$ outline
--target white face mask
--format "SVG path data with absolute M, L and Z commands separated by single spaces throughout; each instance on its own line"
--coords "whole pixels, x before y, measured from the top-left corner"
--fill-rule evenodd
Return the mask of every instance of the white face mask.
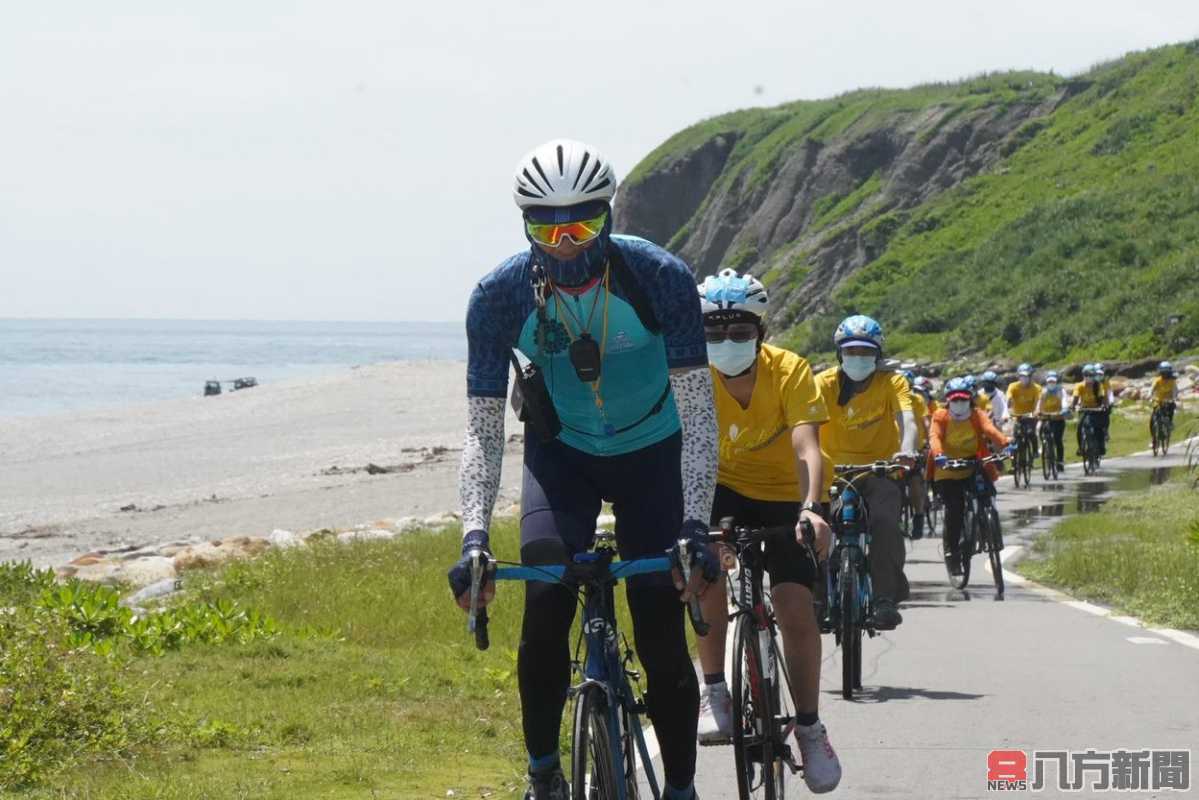
M 737 376 L 749 369 L 755 361 L 757 354 L 757 341 L 741 342 L 736 342 L 726 339 L 720 342 L 707 344 L 707 350 L 710 363 L 720 372 L 727 376 Z
M 1049 381 L 1045 386 L 1045 390 L 1050 393 L 1056 393 L 1060 388 L 1058 383 L 1053 381 Z
M 1019 380 L 1022 385 L 1026 387 L 1031 384 L 1031 376 L 1020 376 Z
M 842 369 L 849 378 L 854 381 L 862 381 L 869 377 L 875 370 L 876 364 L 876 358 L 873 356 L 851 356 L 847 355 L 842 358 Z
M 957 421 L 962 421 L 969 418 L 971 411 L 971 403 L 967 400 L 954 400 L 949 402 L 948 407 L 951 418 Z

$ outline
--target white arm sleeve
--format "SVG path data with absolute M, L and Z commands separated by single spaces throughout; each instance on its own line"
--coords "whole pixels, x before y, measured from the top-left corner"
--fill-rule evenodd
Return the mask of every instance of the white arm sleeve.
M 706 528 L 710 521 L 718 464 L 717 427 L 713 386 L 710 370 L 706 366 L 679 373 L 671 373 L 670 381 L 682 427 L 682 458 L 681 463 L 684 504 L 684 520 L 697 522 Z
M 467 397 L 467 424 L 459 475 L 459 494 L 464 535 L 473 531 L 488 531 L 500 483 L 504 449 L 504 398 Z

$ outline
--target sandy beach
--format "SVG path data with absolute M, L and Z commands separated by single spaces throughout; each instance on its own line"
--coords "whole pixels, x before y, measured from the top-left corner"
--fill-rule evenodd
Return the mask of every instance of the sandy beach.
M 0 560 L 27 560 L 50 567 L 92 549 L 157 543 L 194 537 L 204 540 L 233 535 L 263 536 L 278 528 L 296 531 L 348 526 L 379 519 L 457 511 L 457 472 L 465 413 L 465 362 L 393 362 L 349 368 L 318 378 L 283 382 L 208 398 L 199 396 L 141 406 L 40 417 L 0 419 Z M 519 500 L 519 444 L 509 443 L 498 510 Z M 506 435 L 520 434 L 521 426 L 509 412 Z

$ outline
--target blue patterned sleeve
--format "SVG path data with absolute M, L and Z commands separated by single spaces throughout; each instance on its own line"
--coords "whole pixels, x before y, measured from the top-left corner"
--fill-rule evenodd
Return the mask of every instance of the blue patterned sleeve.
M 694 274 L 686 263 L 664 249 L 647 241 L 629 237 L 621 237 L 630 246 L 634 258 L 629 261 L 639 263 L 638 276 L 647 292 L 664 336 L 668 366 L 672 369 L 706 366 L 708 362 L 700 302 Z
M 494 285 L 488 286 L 484 280 L 477 285 L 469 300 L 466 322 L 468 346 L 467 381 L 467 394 L 471 397 L 506 397 L 508 384 L 510 336 L 505 320 L 500 294 Z

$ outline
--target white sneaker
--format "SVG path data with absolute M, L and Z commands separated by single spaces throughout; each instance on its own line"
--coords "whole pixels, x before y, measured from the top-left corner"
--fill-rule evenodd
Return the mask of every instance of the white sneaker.
M 704 743 L 721 742 L 730 739 L 732 735 L 732 716 L 731 697 L 726 683 L 722 683 L 704 686 L 701 692 L 697 737 L 699 741 Z
M 824 725 L 819 722 L 811 726 L 797 725 L 796 736 L 802 759 L 805 783 L 810 791 L 817 794 L 831 791 L 838 786 L 842 774 L 840 762 L 829 741 L 828 735 Z

